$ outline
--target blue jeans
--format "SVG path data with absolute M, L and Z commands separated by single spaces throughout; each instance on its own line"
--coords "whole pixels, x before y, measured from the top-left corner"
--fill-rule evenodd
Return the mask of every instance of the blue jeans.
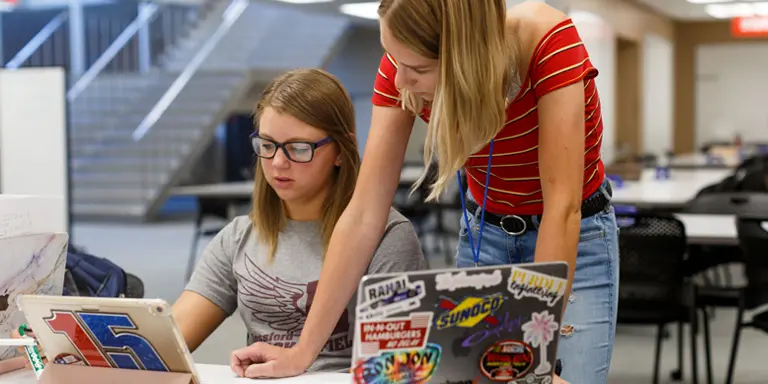
M 563 318 L 558 349 L 558 359 L 562 360 L 563 368 L 561 377 L 571 384 L 606 384 L 611 359 L 615 333 L 619 274 L 618 228 L 613 207 L 609 204 L 604 211 L 581 220 L 576 267 L 571 295 Z M 535 227 L 518 236 L 510 235 L 497 226 L 485 223 L 478 264 L 482 266 L 527 263 L 534 262 L 534 253 L 538 232 L 539 221 L 534 217 Z M 462 215 L 457 258 L 457 266 L 461 268 L 474 267 L 474 261 L 464 220 Z M 473 212 L 467 212 L 475 246 L 477 246 L 480 217 Z M 604 186 L 596 193 L 605 193 Z

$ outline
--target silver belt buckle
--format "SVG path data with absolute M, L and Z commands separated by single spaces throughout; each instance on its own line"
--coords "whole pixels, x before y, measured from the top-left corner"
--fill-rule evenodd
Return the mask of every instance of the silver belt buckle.
M 507 215 L 503 216 L 500 222 L 501 227 L 504 232 L 510 235 L 517 236 L 522 234 L 526 232 L 527 228 L 527 224 L 525 220 L 521 217 L 517 215 Z M 504 224 L 504 220 L 508 218 L 513 218 L 519 220 L 522 224 L 522 228 L 520 231 L 514 232 L 516 231 L 511 231 L 505 228 Z

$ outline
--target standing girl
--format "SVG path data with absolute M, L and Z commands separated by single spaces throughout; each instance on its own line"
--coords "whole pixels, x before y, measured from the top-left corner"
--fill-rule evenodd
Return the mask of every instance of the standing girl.
M 382 0 L 379 8 L 381 40 L 385 52 L 376 76 L 371 127 L 360 175 L 351 201 L 334 230 L 313 309 L 297 347 L 259 355 L 270 363 L 271 374 L 282 376 L 303 371 L 313 359 L 333 327 L 332 321 L 344 308 L 338 296 L 351 297 L 358 280 L 348 278 L 361 276 L 384 230 L 389 206 L 394 195 L 415 115 L 430 122 L 425 147 L 425 164 L 436 158 L 439 172 L 428 199 L 435 199 L 449 183 L 455 182 L 457 171 L 465 167 L 469 183 L 456 263 L 461 267 L 565 260 L 570 266 L 569 295 L 563 321 L 558 356 L 563 362 L 563 378 L 574 384 L 599 384 L 607 381 L 615 330 L 618 282 L 618 237 L 614 212 L 609 203 L 611 192 L 600 156 L 603 128 L 599 98 L 594 79 L 598 74 L 572 21 L 563 13 L 543 3 L 525 2 L 507 10 L 504 0 Z

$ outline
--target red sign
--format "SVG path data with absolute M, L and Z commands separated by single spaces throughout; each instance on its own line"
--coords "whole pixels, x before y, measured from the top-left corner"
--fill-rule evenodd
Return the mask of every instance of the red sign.
M 731 32 L 733 37 L 768 37 L 768 16 L 754 16 L 752 17 L 739 17 L 731 19 Z
M 360 354 L 364 356 L 378 355 L 382 351 L 390 351 L 408 349 L 421 349 L 425 346 L 432 317 L 431 311 L 424 313 L 412 313 L 410 317 L 402 318 L 390 318 L 381 320 L 367 321 L 361 321 L 359 330 L 361 335 Z

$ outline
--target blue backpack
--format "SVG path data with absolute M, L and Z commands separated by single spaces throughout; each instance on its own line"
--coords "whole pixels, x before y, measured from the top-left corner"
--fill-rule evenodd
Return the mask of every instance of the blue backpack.
M 124 270 L 109 260 L 91 255 L 72 246 L 69 246 L 67 255 L 64 290 L 63 295 L 69 296 L 112 297 L 125 297 L 127 289 L 127 277 Z

